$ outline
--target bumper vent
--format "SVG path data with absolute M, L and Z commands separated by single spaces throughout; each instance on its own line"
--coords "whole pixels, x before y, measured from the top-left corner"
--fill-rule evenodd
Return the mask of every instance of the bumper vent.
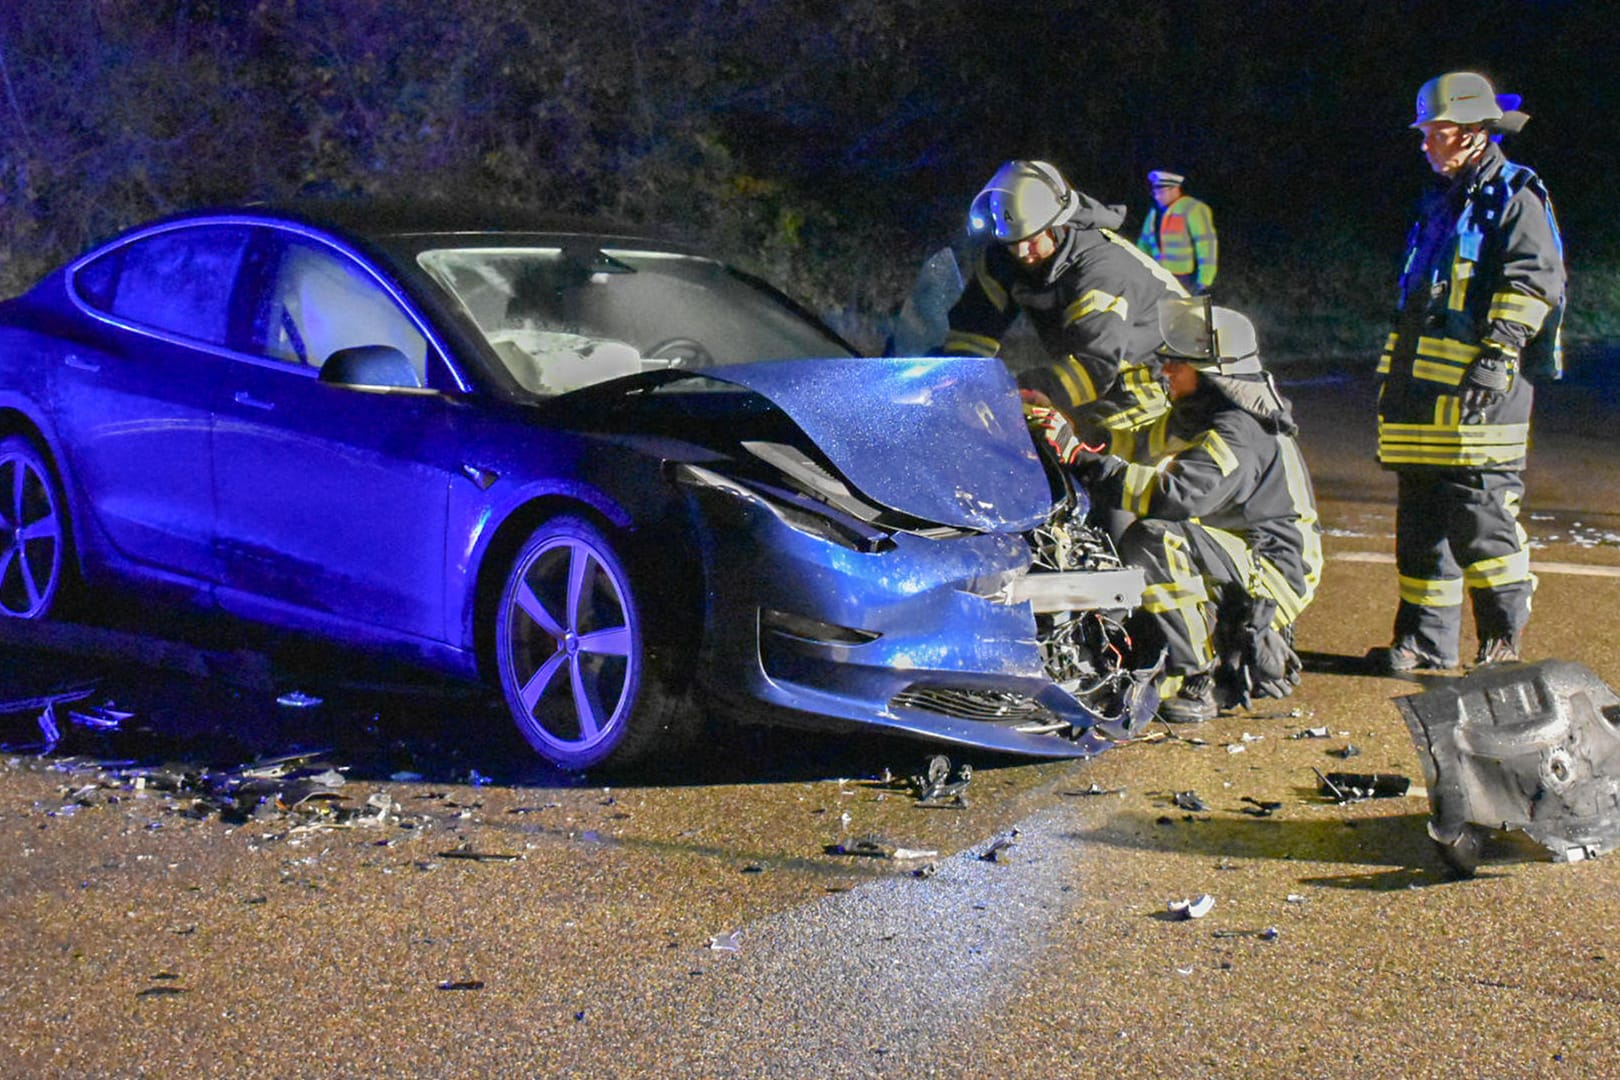
M 967 690 L 923 686 L 914 684 L 894 696 L 890 701 L 891 708 L 919 710 L 965 720 L 990 723 L 1041 724 L 1056 722 L 1056 716 L 1034 699 L 1021 695 L 997 691 Z

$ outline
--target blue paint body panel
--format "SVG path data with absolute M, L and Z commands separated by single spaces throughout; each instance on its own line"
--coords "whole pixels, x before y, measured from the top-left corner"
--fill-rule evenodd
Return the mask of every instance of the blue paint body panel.
M 481 602 L 519 539 L 548 515 L 567 512 L 597 521 L 672 624 L 653 633 L 692 648 L 698 685 L 734 707 L 880 727 L 948 742 L 1043 756 L 1086 756 L 1097 743 L 919 708 L 911 691 L 1017 696 L 1082 729 L 1091 716 L 1045 676 L 1029 604 L 998 601 L 992 584 L 1026 572 L 1031 554 L 1021 535 L 1051 513 L 1052 491 L 1026 431 L 1013 382 L 999 362 L 977 358 L 861 359 L 777 294 L 677 247 L 639 238 L 492 225 L 479 230 L 339 225 L 317 213 L 237 209 L 183 216 L 132 231 L 50 275 L 28 294 L 0 305 L 0 423 L 35 436 L 50 457 L 67 496 L 74 552 L 86 577 L 167 596 L 175 593 L 278 628 L 399 655 L 462 676 L 480 676 Z M 539 295 L 585 319 L 594 308 L 624 321 L 620 334 L 515 327 L 492 335 L 488 323 L 516 303 L 519 280 L 498 280 L 493 297 L 475 275 L 458 294 L 426 270 L 423 251 L 557 251 L 562 283 Z M 713 341 L 697 353 L 680 321 L 712 278 L 716 306 L 739 302 L 786 345 L 757 361 Z M 373 391 L 321 380 L 322 352 L 346 344 L 396 348 L 414 366 L 420 387 Z M 192 265 L 173 255 L 201 228 L 231 232 L 230 281 L 219 281 L 221 258 Z M 796 477 L 759 447 L 783 448 L 806 463 Z M 664 265 L 685 273 L 664 304 L 658 286 Z M 715 365 L 687 375 L 678 365 L 699 357 Z M 123 287 L 135 272 L 152 276 L 141 291 Z M 529 350 L 515 361 L 500 333 Z M 297 262 L 315 250 L 316 272 Z

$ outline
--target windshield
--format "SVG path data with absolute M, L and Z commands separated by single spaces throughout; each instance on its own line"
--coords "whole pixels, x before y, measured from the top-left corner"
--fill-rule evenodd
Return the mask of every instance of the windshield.
M 419 265 L 456 297 L 517 383 L 535 395 L 550 396 L 622 376 L 666 368 L 703 369 L 763 360 L 852 356 L 848 346 L 779 295 L 713 260 L 681 254 L 615 248 L 594 250 L 537 247 L 433 249 L 418 254 Z

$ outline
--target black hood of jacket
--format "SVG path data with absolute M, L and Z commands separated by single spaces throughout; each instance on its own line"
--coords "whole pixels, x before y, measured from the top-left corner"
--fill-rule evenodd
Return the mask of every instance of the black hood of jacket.
M 1258 375 L 1221 375 L 1200 371 L 1199 388 L 1195 394 L 1176 406 L 1177 410 L 1185 408 L 1189 419 L 1196 417 L 1202 419 L 1223 408 L 1235 407 L 1253 417 L 1267 433 L 1293 436 L 1299 429 L 1292 415 L 1290 403 L 1279 392 L 1269 373 Z

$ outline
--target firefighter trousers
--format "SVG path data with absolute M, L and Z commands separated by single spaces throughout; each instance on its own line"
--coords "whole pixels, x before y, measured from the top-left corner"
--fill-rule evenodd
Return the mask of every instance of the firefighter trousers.
M 1524 487 L 1522 472 L 1512 471 L 1439 469 L 1398 471 L 1396 551 L 1400 598 L 1394 626 L 1394 644 L 1411 647 L 1426 657 L 1450 667 L 1457 664 L 1464 592 L 1470 593 L 1479 641 L 1504 640 L 1517 647 L 1530 613 L 1535 580 L 1530 571 L 1527 537 L 1518 519 Z
M 1301 610 L 1310 597 L 1300 598 L 1267 561 L 1254 553 L 1240 535 L 1189 521 L 1138 519 L 1122 535 L 1119 546 L 1123 559 L 1144 571 L 1145 583 L 1142 602 L 1130 625 L 1140 658 L 1150 658 L 1163 649 L 1166 673 L 1173 676 L 1209 671 L 1216 661 L 1223 629 L 1286 632 L 1288 624 L 1283 612 Z M 1289 597 L 1272 595 L 1273 584 L 1288 591 Z

